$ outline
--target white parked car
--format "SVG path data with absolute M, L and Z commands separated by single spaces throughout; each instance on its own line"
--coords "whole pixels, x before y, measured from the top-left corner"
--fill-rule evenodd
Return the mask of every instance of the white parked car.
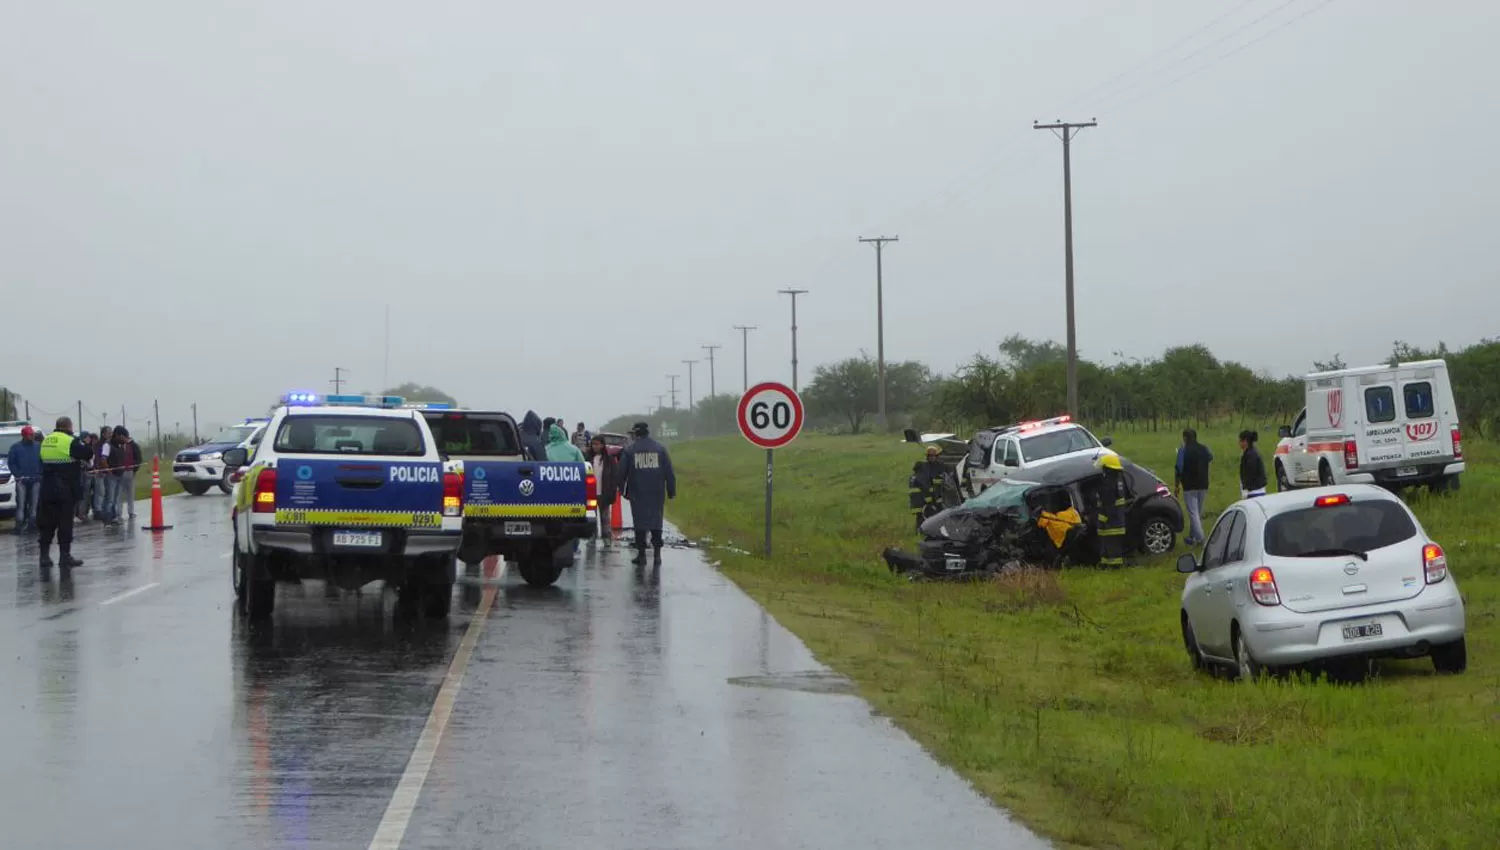
M 1068 415 L 982 430 L 970 440 L 968 452 L 957 464 L 956 471 L 961 491 L 966 498 L 977 495 L 1001 479 L 1015 475 L 1018 471 L 1027 470 L 1068 458 L 1112 454 L 1110 438 L 1099 439 L 1082 425 L 1072 421 Z
M 1281 427 L 1274 468 L 1278 489 L 1351 483 L 1373 483 L 1394 488 L 1424 484 L 1435 490 L 1456 490 L 1465 467 L 1457 410 L 1445 360 L 1429 360 L 1307 374 L 1305 381 L 1305 407 L 1292 425 Z
M 1179 560 L 1178 571 L 1188 574 L 1182 596 L 1181 625 L 1185 647 L 1194 667 L 1226 666 L 1240 678 L 1253 678 L 1270 669 L 1327 662 L 1358 661 L 1378 657 L 1430 657 L 1438 672 L 1459 673 L 1467 667 L 1464 605 L 1441 546 L 1430 538 L 1405 503 L 1382 487 L 1359 484 L 1274 494 L 1237 501 L 1223 513 L 1208 537 L 1201 560 L 1190 553 Z
M 16 482 L 5 458 L 12 445 L 20 441 L 22 428 L 28 425 L 28 421 L 12 421 L 0 422 L 0 519 L 7 519 L 15 516 L 18 509 L 17 494 L 18 490 Z

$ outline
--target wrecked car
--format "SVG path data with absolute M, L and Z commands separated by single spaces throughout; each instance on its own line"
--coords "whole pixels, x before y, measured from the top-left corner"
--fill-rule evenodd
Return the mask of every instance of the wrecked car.
M 923 539 L 918 554 L 887 550 L 884 557 L 893 571 L 937 577 L 996 572 L 1011 562 L 1056 567 L 1074 564 L 1097 564 L 1100 555 L 1094 519 L 1097 515 L 1095 490 L 1103 473 L 1091 457 L 1066 458 L 998 481 L 977 496 L 933 516 L 922 524 Z M 1157 556 L 1171 550 L 1183 528 L 1183 511 L 1165 483 L 1150 470 L 1122 458 L 1132 502 L 1127 511 L 1127 548 L 1134 553 Z

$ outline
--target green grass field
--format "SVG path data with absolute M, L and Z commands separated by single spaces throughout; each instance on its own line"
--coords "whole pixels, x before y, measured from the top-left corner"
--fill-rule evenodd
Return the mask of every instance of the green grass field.
M 1001 806 L 1064 846 L 1143 848 L 1491 848 L 1500 844 L 1500 595 L 1500 472 L 1495 445 L 1466 440 L 1469 467 L 1460 494 L 1447 498 L 1416 494 L 1410 499 L 1428 532 L 1444 546 L 1467 605 L 1470 668 L 1463 676 L 1436 677 L 1427 659 L 1381 663 L 1376 679 L 1352 686 L 1297 680 L 1236 684 L 1190 671 L 1177 624 L 1182 583 L 1171 557 L 1122 571 L 1079 569 L 967 584 L 909 583 L 891 576 L 879 554 L 885 546 L 913 544 L 905 482 L 919 449 L 890 437 L 804 437 L 776 454 L 775 557 L 761 558 L 765 454 L 737 437 L 683 443 L 673 448 L 680 493 L 668 512 L 686 534 L 714 539 L 710 553 L 729 575 L 831 666 L 855 679 L 866 698 Z M 1237 496 L 1234 432 L 1203 430 L 1216 458 L 1207 524 Z M 1115 432 L 1116 449 L 1160 473 L 1171 474 L 1177 441 L 1175 433 Z M 1275 437 L 1261 443 L 1269 467 Z

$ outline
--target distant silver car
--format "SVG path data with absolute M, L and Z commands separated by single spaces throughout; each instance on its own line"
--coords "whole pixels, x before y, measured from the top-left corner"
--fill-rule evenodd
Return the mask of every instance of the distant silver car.
M 1208 537 L 1201 560 L 1189 553 L 1178 560 L 1178 571 L 1188 574 L 1182 597 L 1181 625 L 1185 647 L 1195 668 L 1225 665 L 1239 678 L 1254 678 L 1270 668 L 1381 657 L 1430 657 L 1438 672 L 1459 673 L 1467 667 L 1464 605 L 1441 546 L 1430 539 L 1405 503 L 1389 492 L 1373 485 L 1351 484 L 1267 495 L 1238 501 L 1225 510 Z

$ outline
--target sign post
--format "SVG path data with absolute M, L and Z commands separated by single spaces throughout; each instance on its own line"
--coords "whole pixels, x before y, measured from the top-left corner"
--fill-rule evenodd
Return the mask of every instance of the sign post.
M 804 422 L 804 409 L 800 397 L 793 389 L 776 382 L 763 382 L 747 389 L 738 404 L 737 420 L 740 431 L 752 444 L 766 449 L 765 534 L 765 553 L 768 558 L 772 551 L 772 509 L 774 450 L 788 444 L 799 434 Z

